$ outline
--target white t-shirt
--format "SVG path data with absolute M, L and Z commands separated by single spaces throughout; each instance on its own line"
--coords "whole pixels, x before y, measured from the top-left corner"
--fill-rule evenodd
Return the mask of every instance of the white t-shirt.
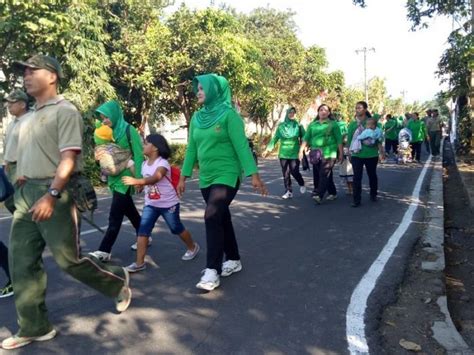
M 146 185 L 144 189 L 145 197 L 145 205 L 148 205 L 161 208 L 168 208 L 180 203 L 175 189 L 171 183 L 171 167 L 167 160 L 160 157 L 150 166 L 146 160 L 142 166 L 142 176 L 146 178 L 154 175 L 156 171 L 159 167 L 164 167 L 167 171 L 166 176 L 153 185 Z

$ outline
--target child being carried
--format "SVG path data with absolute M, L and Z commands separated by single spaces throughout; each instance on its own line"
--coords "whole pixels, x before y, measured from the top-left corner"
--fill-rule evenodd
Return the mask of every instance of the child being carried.
M 135 175 L 134 162 L 132 158 L 132 153 L 129 149 L 125 149 L 114 143 L 113 138 L 113 130 L 109 126 L 99 124 L 94 131 L 94 141 L 96 145 L 94 150 L 95 160 L 99 162 L 102 176 L 114 176 L 118 175 L 127 168 Z

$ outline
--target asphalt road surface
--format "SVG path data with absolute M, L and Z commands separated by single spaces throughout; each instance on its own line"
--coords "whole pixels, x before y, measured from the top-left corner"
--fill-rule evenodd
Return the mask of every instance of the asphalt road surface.
M 393 164 L 379 165 L 379 202 L 369 202 L 367 179 L 364 175 L 362 207 L 353 209 L 336 172 L 338 199 L 316 206 L 311 199 L 312 177 L 310 172 L 302 173 L 308 185 L 308 193 L 301 196 L 295 182 L 293 199 L 283 201 L 280 197 L 284 192 L 279 163 L 274 158 L 260 162 L 261 174 L 269 189 L 269 196 L 262 197 L 254 193 L 246 179 L 231 208 L 243 265 L 242 271 L 227 278 L 221 278 L 221 287 L 209 293 L 194 288 L 205 265 L 204 205 L 196 180 L 189 181 L 182 205 L 182 220 L 203 249 L 195 260 L 185 262 L 180 259 L 185 250 L 181 240 L 170 234 L 162 219 L 156 225 L 145 271 L 131 276 L 133 299 L 130 309 L 121 315 L 116 313 L 113 301 L 74 280 L 58 268 L 47 249 L 43 255 L 48 277 L 47 303 L 50 318 L 60 333 L 54 340 L 27 346 L 17 353 L 52 354 L 83 354 L 87 352 L 125 354 L 348 354 L 346 313 L 353 291 L 401 221 L 408 206 L 415 183 L 422 169 L 421 165 L 398 166 Z M 393 289 L 401 277 L 406 256 L 418 235 L 423 216 L 423 208 L 418 208 L 410 227 L 392 256 L 370 297 L 365 322 L 369 345 L 377 346 L 377 317 L 383 304 L 393 296 Z M 125 222 L 112 253 L 112 263 L 125 266 L 134 261 L 134 253 L 129 247 L 134 241 L 134 230 Z M 0 339 L 6 338 L 17 330 L 13 298 L 0 299 Z M 83 252 L 94 251 L 100 245 L 101 235 L 83 222 L 82 233 Z M 111 198 L 103 193 L 94 220 L 101 226 L 106 226 Z M 11 219 L 3 208 L 0 212 L 0 240 L 7 243 Z M 425 199 L 430 175 L 429 170 L 419 197 Z M 141 209 L 144 201 L 137 195 L 136 204 Z M 0 283 L 4 283 L 4 275 L 0 272 Z

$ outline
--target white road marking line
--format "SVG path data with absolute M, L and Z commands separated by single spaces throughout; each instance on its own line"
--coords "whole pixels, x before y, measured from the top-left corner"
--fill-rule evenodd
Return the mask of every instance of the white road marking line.
M 368 354 L 369 352 L 365 331 L 365 325 L 364 318 L 368 299 L 375 287 L 377 281 L 383 271 L 386 264 L 392 255 L 399 242 L 413 221 L 413 216 L 420 202 L 419 197 L 422 184 L 428 168 L 431 162 L 431 154 L 423 168 L 418 178 L 413 191 L 410 205 L 405 213 L 401 222 L 367 272 L 362 278 L 352 294 L 346 315 L 346 337 L 348 344 L 348 349 L 351 354 Z

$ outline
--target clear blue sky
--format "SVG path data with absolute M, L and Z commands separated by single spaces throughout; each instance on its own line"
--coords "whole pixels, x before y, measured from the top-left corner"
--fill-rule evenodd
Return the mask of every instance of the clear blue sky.
M 355 53 L 356 49 L 363 47 L 374 47 L 376 51 L 368 55 L 368 78 L 377 76 L 385 78 L 389 94 L 400 98 L 405 90 L 405 99 L 410 102 L 415 100 L 422 101 L 431 99 L 442 87 L 435 75 L 437 64 L 443 51 L 446 47 L 446 40 L 452 28 L 452 21 L 447 18 L 436 18 L 430 21 L 430 28 L 410 32 L 410 24 L 406 18 L 405 0 L 367 0 L 367 7 L 363 9 L 353 5 L 351 0 L 255 0 L 223 1 L 215 0 L 214 4 L 226 3 L 240 11 L 246 13 L 257 7 L 270 7 L 282 10 L 291 9 L 296 13 L 295 20 L 298 26 L 298 35 L 305 46 L 317 45 L 326 49 L 330 70 L 343 70 L 348 85 L 363 86 L 363 57 Z M 185 3 L 192 8 L 203 8 L 210 5 L 211 0 L 186 0 Z M 184 1 L 177 0 L 175 8 Z

